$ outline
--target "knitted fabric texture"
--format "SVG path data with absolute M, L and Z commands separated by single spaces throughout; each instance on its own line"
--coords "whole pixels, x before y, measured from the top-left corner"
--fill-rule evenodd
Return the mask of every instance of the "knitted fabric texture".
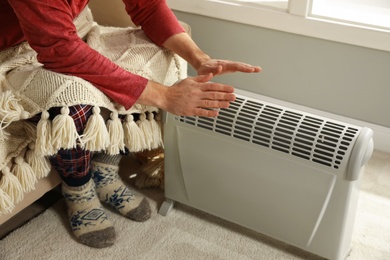
M 36 58 L 36 53 L 26 42 L 0 52 L 0 171 L 0 214 L 9 213 L 23 197 L 23 193 L 33 190 L 38 179 L 47 176 L 51 169 L 47 156 L 53 155 L 60 149 L 70 149 L 78 146 L 91 151 L 103 151 L 111 155 L 118 154 L 127 148 L 131 153 L 163 147 L 160 118 L 162 113 L 154 107 L 137 104 L 127 110 L 121 105 L 115 103 L 90 83 L 80 78 L 61 74 L 45 70 Z M 94 22 L 90 11 L 87 7 L 74 21 L 79 35 L 94 49 L 128 71 L 168 86 L 187 76 L 187 67 L 185 61 L 171 52 L 152 43 L 139 28 L 127 28 L 105 27 Z M 76 132 L 74 123 L 68 114 L 68 106 L 83 104 L 94 106 L 92 115 L 89 119 L 84 133 L 80 135 Z M 48 110 L 53 107 L 62 107 L 60 115 L 50 120 Z M 25 120 L 41 112 L 41 118 L 36 127 Z

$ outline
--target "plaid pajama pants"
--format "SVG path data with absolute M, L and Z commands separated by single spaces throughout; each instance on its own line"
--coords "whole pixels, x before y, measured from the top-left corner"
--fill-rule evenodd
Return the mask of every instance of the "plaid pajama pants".
M 80 186 L 88 182 L 91 177 L 90 171 L 91 159 L 91 152 L 83 149 L 78 146 L 73 149 L 60 149 L 57 154 L 49 158 L 52 165 L 57 171 L 64 182 L 70 186 Z M 82 134 L 86 126 L 87 121 L 92 112 L 92 106 L 86 105 L 78 105 L 69 107 L 70 115 L 73 119 L 78 133 Z M 49 110 L 51 120 L 60 113 L 61 108 L 56 107 Z M 37 124 L 40 119 L 41 115 L 39 114 L 28 120 L 36 124 Z

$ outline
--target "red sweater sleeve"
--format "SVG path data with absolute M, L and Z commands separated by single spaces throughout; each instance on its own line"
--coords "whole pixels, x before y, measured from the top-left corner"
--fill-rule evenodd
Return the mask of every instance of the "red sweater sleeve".
M 178 21 L 174 14 L 167 5 L 165 0 L 123 0 L 127 12 L 132 19 L 132 20 L 136 25 L 140 25 L 149 38 L 157 44 L 162 46 L 165 41 L 171 36 L 175 34 L 180 33 L 185 31 Z
M 38 54 L 38 61 L 42 63 L 46 69 L 56 72 L 80 77 L 90 82 L 98 88 L 109 97 L 115 101 L 123 105 L 127 110 L 133 105 L 141 94 L 147 84 L 148 80 L 140 76 L 128 72 L 123 69 L 88 46 L 83 40 L 78 37 L 73 21 L 77 13 L 74 13 L 86 6 L 87 0 L 74 1 L 58 0 L 54 1 L 40 0 L 8 0 L 17 16 L 24 35 L 29 44 Z M 142 24 L 144 20 L 152 20 L 151 13 L 141 18 Z M 174 34 L 168 33 L 160 39 L 167 37 Z

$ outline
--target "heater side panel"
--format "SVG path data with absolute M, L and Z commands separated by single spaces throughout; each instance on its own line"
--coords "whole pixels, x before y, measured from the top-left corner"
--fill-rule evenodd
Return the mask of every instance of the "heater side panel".
M 166 194 L 167 198 L 181 202 L 278 239 L 300 247 L 306 247 L 321 221 L 330 197 L 336 178 L 334 174 L 311 166 L 289 158 L 255 146 L 246 145 L 223 138 L 207 134 L 184 127 L 176 127 L 177 149 L 178 157 L 172 158 L 166 155 L 167 164 L 176 165 L 168 171 L 181 171 L 177 173 L 167 171 L 167 175 L 181 176 L 182 187 L 166 185 Z M 185 189 L 185 197 L 174 197 L 178 189 Z

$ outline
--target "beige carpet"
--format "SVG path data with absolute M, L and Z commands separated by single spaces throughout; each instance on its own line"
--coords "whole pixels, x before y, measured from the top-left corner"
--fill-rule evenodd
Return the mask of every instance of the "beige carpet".
M 0 241 L 0 259 L 5 260 L 76 259 L 92 259 L 96 260 L 111 259 L 212 259 L 307 259 L 322 259 L 249 230 L 210 215 L 185 206 L 177 204 L 172 212 L 166 217 L 161 216 L 156 213 L 158 206 L 163 202 L 163 192 L 156 190 L 144 190 L 145 194 L 149 197 L 155 210 L 153 218 L 145 223 L 136 223 L 119 216 L 113 212 L 107 212 L 117 228 L 117 242 L 113 247 L 105 249 L 92 249 L 79 244 L 72 238 L 65 214 L 63 200 L 57 203 L 42 214 Z M 390 154 L 376 152 L 368 164 L 363 179 L 352 245 L 352 252 L 347 260 L 381 260 L 390 259 Z

